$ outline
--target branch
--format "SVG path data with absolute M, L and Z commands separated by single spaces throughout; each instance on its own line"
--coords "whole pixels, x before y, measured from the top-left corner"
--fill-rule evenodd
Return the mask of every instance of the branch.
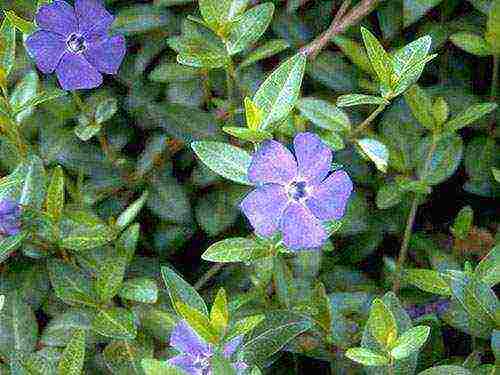
M 347 12 L 349 5 L 350 7 L 351 0 L 344 0 L 332 22 L 327 30 L 307 45 L 300 49 L 300 53 L 314 59 L 320 51 L 326 47 L 332 37 L 343 32 L 351 26 L 356 24 L 363 18 L 374 10 L 379 1 L 380 0 L 362 0 L 358 5 Z

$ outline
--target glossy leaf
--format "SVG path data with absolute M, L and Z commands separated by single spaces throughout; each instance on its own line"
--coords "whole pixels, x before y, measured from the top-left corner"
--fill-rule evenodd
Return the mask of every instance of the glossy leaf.
M 423 269 L 406 269 L 405 272 L 405 279 L 410 283 L 414 285 L 420 289 L 430 293 L 446 296 L 450 296 L 452 294 L 450 288 L 448 284 L 440 275 L 438 271 Z
M 404 333 L 394 342 L 393 347 L 390 353 L 393 358 L 400 359 L 405 358 L 414 353 L 419 351 L 425 344 L 429 336 L 430 332 L 430 328 L 426 326 L 417 326 L 410 329 Z
M 144 303 L 156 303 L 158 299 L 159 290 L 156 281 L 150 278 L 142 277 L 128 280 L 124 282 L 120 289 L 118 294 L 121 298 L 133 301 Z
M 366 366 L 380 366 L 389 364 L 390 359 L 382 354 L 376 353 L 368 349 L 359 347 L 357 348 L 351 348 L 346 351 L 346 357 L 356 362 Z
M 243 238 L 230 238 L 218 242 L 212 245 L 203 253 L 202 258 L 208 261 L 223 263 L 238 262 L 246 262 L 253 261 L 270 256 L 270 251 L 269 247 L 254 240 Z
M 297 102 L 297 106 L 303 116 L 319 127 L 330 130 L 339 132 L 348 133 L 351 129 L 351 124 L 347 115 L 340 109 L 326 101 L 320 99 L 310 98 L 302 98 Z
M 92 325 L 92 329 L 103 336 L 115 339 L 131 340 L 135 338 L 137 334 L 137 328 L 134 321 L 134 315 L 128 309 L 117 307 L 113 307 L 105 310 L 100 310 L 94 319 Z
M 500 246 L 496 245 L 486 256 L 485 255 L 477 266 L 475 270 L 475 277 L 487 285 L 491 287 L 495 286 L 496 284 L 500 283 Z
M 374 71 L 380 82 L 383 86 L 388 88 L 391 87 L 392 76 L 394 73 L 392 66 L 392 59 L 388 53 L 385 50 L 377 39 L 369 30 L 362 27 L 361 32 L 367 53 Z
M 466 109 L 450 120 L 443 126 L 448 132 L 453 132 L 472 124 L 479 119 L 483 117 L 496 110 L 497 106 L 495 103 L 480 103 L 472 106 Z
M 274 5 L 270 1 L 257 6 L 249 10 L 235 20 L 231 27 L 231 31 L 230 36 L 227 42 L 227 49 L 230 56 L 236 54 L 247 48 L 258 40 L 268 27 L 272 19 L 274 11 Z
M 85 353 L 85 331 L 81 330 L 76 330 L 73 336 L 68 344 L 65 348 L 58 366 L 58 374 L 63 375 L 80 375 L 83 369 Z
M 65 199 L 64 182 L 64 176 L 62 168 L 59 166 L 54 169 L 49 186 L 48 186 L 46 202 L 45 203 L 46 211 L 56 223 L 60 220 L 64 206 Z
M 389 152 L 386 146 L 381 142 L 377 140 L 368 138 L 357 140 L 357 144 L 365 156 L 374 162 L 377 168 L 381 171 L 385 173 L 387 171 L 389 156 Z
M 292 109 L 298 99 L 303 78 L 306 61 L 306 57 L 301 54 L 297 54 L 284 62 L 274 71 L 267 78 L 257 91 L 253 99 L 254 103 L 263 110 L 264 116 L 261 128 L 266 129 L 272 124 L 286 117 Z
M 277 54 L 285 50 L 290 47 L 289 43 L 285 40 L 279 39 L 274 39 L 266 42 L 262 45 L 256 48 L 252 51 L 248 53 L 238 67 L 240 69 L 242 69 L 252 65 L 259 61 L 267 58 Z
M 225 178 L 229 179 L 235 182 L 247 185 L 253 185 L 248 179 L 247 175 L 251 160 L 251 156 L 247 152 L 240 148 L 224 143 L 208 141 L 200 141 L 191 143 L 192 149 L 205 165 L 206 165 L 213 171 L 219 174 Z
M 381 97 L 369 95 L 357 94 L 350 94 L 346 95 L 342 95 L 338 97 L 336 103 L 338 107 L 347 107 L 360 105 L 373 104 L 375 105 L 388 104 L 387 100 Z
M 376 339 L 382 347 L 387 348 L 391 347 L 398 335 L 396 323 L 395 319 L 392 313 L 381 299 L 375 299 L 372 303 L 369 318 L 367 324 L 371 333 Z
M 478 56 L 488 56 L 492 54 L 491 48 L 488 42 L 482 37 L 476 34 L 468 32 L 458 32 L 450 36 L 450 40 L 458 47 L 471 54 Z

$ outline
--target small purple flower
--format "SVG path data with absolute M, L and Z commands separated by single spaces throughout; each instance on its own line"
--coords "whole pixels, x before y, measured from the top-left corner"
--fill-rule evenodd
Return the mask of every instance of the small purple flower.
M 344 214 L 348 200 L 353 188 L 353 183 L 345 171 L 331 172 L 332 152 L 320 139 L 317 135 L 310 133 L 299 133 L 294 140 L 295 158 L 290 151 L 278 142 L 272 140 L 264 142 L 253 157 L 247 176 L 251 182 L 260 184 L 257 188 L 248 194 L 241 204 L 241 208 L 258 235 L 265 237 L 269 237 L 278 231 L 282 232 L 284 245 L 291 250 L 317 248 L 323 245 L 327 238 L 327 234 L 321 222 L 327 220 L 339 220 Z
M 9 199 L 5 199 L 0 202 L 0 236 L 12 236 L 18 234 L 20 231 L 20 209 L 19 205 L 15 202 Z
M 211 368 L 211 358 L 215 353 L 215 348 L 210 344 L 203 341 L 189 325 L 185 321 L 181 321 L 173 330 L 170 339 L 170 345 L 182 353 L 168 360 L 169 364 L 176 366 L 182 369 L 190 375 L 214 375 Z M 230 341 L 225 345 L 222 353 L 226 359 L 230 359 L 242 342 L 242 336 L 238 336 Z M 242 362 L 237 362 L 233 364 L 238 374 L 242 374 L 248 366 Z
M 116 74 L 125 55 L 125 40 L 123 36 L 109 36 L 109 30 L 114 18 L 103 6 L 100 0 L 75 0 L 75 8 L 62 0 L 55 0 L 51 3 L 40 7 L 35 17 L 37 24 L 40 29 L 28 37 L 26 44 L 28 51 L 34 58 L 37 66 L 45 75 L 55 71 L 63 90 L 91 89 L 100 86 L 103 81 L 102 73 L 111 74 Z
M 439 300 L 422 305 L 418 306 L 417 305 L 413 305 L 407 308 L 408 313 L 412 319 L 416 319 L 424 315 L 436 313 L 439 316 L 444 315 L 450 306 L 450 299 L 439 299 Z

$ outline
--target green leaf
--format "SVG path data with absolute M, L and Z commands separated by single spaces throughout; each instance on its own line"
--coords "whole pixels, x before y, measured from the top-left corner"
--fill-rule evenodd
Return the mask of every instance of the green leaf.
M 63 300 L 66 304 L 79 306 L 84 305 L 92 307 L 96 307 L 98 298 L 94 290 L 93 290 L 91 281 L 80 269 L 75 266 L 68 264 L 56 259 L 52 259 L 48 264 L 48 269 L 51 282 L 57 297 Z
M 220 288 L 217 294 L 211 309 L 210 314 L 210 323 L 215 330 L 217 331 L 219 336 L 223 336 L 229 323 L 229 311 L 227 297 L 224 289 Z
M 70 341 L 64 350 L 62 357 L 59 363 L 58 370 L 58 374 L 63 375 L 80 375 L 83 369 L 85 353 L 85 330 L 77 329 L 74 334 Z
M 10 10 L 11 11 L 5 11 L 5 15 L 7 19 L 8 18 L 12 25 L 24 34 L 28 35 L 34 32 L 36 28 L 33 22 L 28 21 L 18 16 L 14 11 Z
M 117 254 L 113 253 L 107 256 L 99 265 L 99 271 L 95 285 L 95 289 L 99 297 L 99 300 L 103 302 L 110 302 L 113 297 L 117 294 L 121 287 L 123 282 L 125 273 L 127 266 L 127 257 L 121 254 Z
M 433 114 L 433 106 L 431 98 L 426 92 L 426 91 L 415 84 L 411 86 L 409 90 L 404 94 L 405 100 L 410 108 L 413 115 L 421 125 L 428 129 L 433 130 L 436 128 L 436 123 Z
M 433 367 L 419 373 L 418 375 L 472 375 L 472 372 L 465 368 L 460 366 L 450 365 L 441 365 L 443 366 L 439 366 Z
M 180 302 L 181 302 L 197 310 L 203 314 L 208 316 L 208 309 L 203 299 L 194 288 L 190 285 L 176 273 L 168 267 L 165 266 L 161 268 L 161 273 L 164 281 L 171 300 L 174 307 Z
M 227 23 L 231 20 L 231 6 L 234 0 L 199 0 L 199 6 L 201 14 L 204 20 L 213 30 L 218 32 L 222 32 Z
M 31 71 L 23 77 L 20 81 L 18 81 L 10 97 L 9 101 L 11 106 L 16 114 L 16 122 L 21 123 L 25 119 L 29 117 L 32 113 L 32 108 L 28 108 L 24 110 L 19 109 L 25 107 L 25 104 L 31 100 L 36 96 L 39 84 L 39 79 L 37 74 L 35 71 Z
M 38 332 L 38 326 L 36 318 L 30 306 L 23 299 L 18 291 L 14 291 L 7 294 L 5 298 L 5 304 L 1 312 L 0 327 L 0 352 L 3 357 L 9 359 L 17 355 L 30 353 L 35 350 L 35 346 L 37 342 Z
M 257 364 L 262 363 L 267 359 L 280 350 L 289 342 L 298 335 L 306 331 L 311 327 L 311 323 L 305 320 L 301 317 L 291 313 L 277 311 L 266 316 L 266 320 L 259 325 L 257 329 L 254 330 L 240 350 L 239 358 L 248 364 Z
M 399 204 L 402 200 L 405 194 L 402 190 L 397 183 L 391 182 L 393 183 L 387 183 L 381 186 L 377 192 L 376 199 L 376 204 L 379 209 L 387 209 L 395 206 Z
M 17 116 L 20 113 L 38 105 L 60 98 L 68 94 L 64 91 L 56 88 L 49 91 L 44 91 L 40 92 L 26 100 L 22 105 L 19 105 L 15 108 L 13 108 L 13 114 Z
M 427 157 L 429 153 L 432 141 L 429 137 L 424 138 L 419 145 L 418 154 L 418 166 L 417 173 L 420 178 L 430 185 L 437 185 L 452 175 L 456 170 L 461 162 L 463 151 L 463 141 L 458 135 L 452 134 L 439 139 L 435 148 L 431 155 L 429 164 L 427 161 Z
M 373 336 L 383 348 L 389 349 L 397 338 L 398 333 L 395 319 L 392 313 L 382 300 L 376 298 L 372 303 L 369 318 L 367 322 L 368 328 Z
M 372 33 L 364 27 L 361 27 L 361 31 L 366 50 L 374 71 L 383 87 L 390 88 L 391 86 L 391 82 L 394 72 L 392 67 L 393 65 L 392 59 Z
M 189 306 L 181 302 L 177 302 L 175 307 L 180 316 L 184 318 L 187 323 L 201 338 L 210 343 L 215 344 L 219 341 L 220 336 L 214 329 L 208 317 L 200 312 L 196 309 Z
M 377 140 L 368 138 L 364 138 L 356 141 L 357 144 L 360 148 L 364 156 L 373 161 L 378 169 L 386 174 L 388 164 L 389 156 L 389 152 L 386 146 L 381 142 Z
M 145 358 L 152 358 L 154 351 L 153 341 L 145 335 L 139 334 L 135 340 L 113 340 L 107 345 L 102 353 L 107 370 L 114 374 L 145 375 L 142 370 L 141 361 Z
M 462 112 L 446 123 L 443 127 L 447 132 L 454 132 L 473 123 L 478 120 L 482 117 L 492 112 L 497 108 L 497 104 L 493 103 L 479 103 L 469 107 Z
M 337 35 L 332 38 L 332 41 L 340 48 L 344 55 L 352 61 L 356 65 L 364 71 L 370 74 L 374 74 L 374 71 L 369 58 L 363 46 L 354 40 L 341 35 Z
M 116 221 L 116 226 L 121 229 L 125 228 L 136 219 L 137 216 L 145 204 L 148 198 L 148 192 L 147 190 L 143 192 L 140 198 L 135 201 L 130 205 L 128 206 L 126 210 L 122 212 Z
M 252 315 L 239 320 L 230 327 L 228 334 L 224 337 L 228 341 L 238 336 L 247 334 L 257 327 L 265 319 L 265 315 Z
M 99 311 L 92 323 L 92 329 L 96 332 L 106 337 L 121 340 L 131 340 L 135 338 L 137 334 L 137 328 L 135 325 L 133 313 L 124 308 L 117 307 L 113 307 L 108 309 Z
M 358 94 L 349 94 L 347 95 L 342 95 L 338 97 L 336 103 L 338 107 L 347 107 L 360 105 L 371 104 L 377 105 L 386 104 L 386 105 L 390 103 L 387 100 L 381 97 L 377 96 Z
M 430 332 L 430 328 L 427 326 L 417 326 L 410 329 L 404 333 L 396 340 L 390 353 L 393 358 L 397 359 L 401 359 L 405 358 L 409 356 L 413 353 L 418 352 L 423 347 L 427 340 L 429 336 Z
M 496 245 L 486 256 L 485 255 L 477 266 L 475 270 L 474 275 L 476 279 L 484 283 L 490 287 L 492 287 L 500 283 L 500 245 Z
M 464 294 L 464 301 L 466 310 L 474 317 L 485 324 L 494 326 L 499 324 L 498 317 L 500 310 L 500 304 L 498 298 L 491 288 L 482 282 L 472 279 L 465 285 Z
M 277 122 L 285 118 L 293 108 L 299 96 L 302 81 L 306 64 L 306 57 L 302 54 L 297 54 L 284 62 L 264 81 L 257 91 L 253 99 L 254 103 L 263 110 L 264 116 L 261 127 L 265 129 L 273 123 Z
M 274 39 L 266 42 L 261 46 L 258 47 L 246 55 L 243 61 L 239 64 L 238 69 L 242 69 L 246 67 L 250 66 L 261 60 L 265 59 L 281 52 L 290 47 L 289 43 L 285 40 L 281 39 Z
M 64 206 L 64 174 L 63 169 L 58 165 L 54 170 L 52 176 L 47 192 L 47 198 L 46 196 L 45 206 L 47 214 L 53 219 L 55 223 L 58 223 L 60 220 Z
M 485 34 L 485 37 L 489 44 L 493 53 L 500 56 L 500 5 L 498 1 L 493 1 L 490 6 L 489 11 L 487 25 L 487 30 Z
M 64 214 L 62 222 L 61 237 L 62 235 L 61 246 L 72 250 L 79 251 L 95 248 L 103 245 L 111 241 L 115 238 L 115 234 L 112 229 L 105 224 L 101 219 L 92 213 L 85 211 L 68 210 Z
M 263 111 L 249 98 L 245 97 L 244 101 L 245 111 L 246 124 L 249 129 L 255 130 L 259 129 L 262 122 L 263 115 Z
M 408 44 L 394 53 L 393 56 L 393 67 L 396 78 L 396 86 L 394 87 L 395 95 L 398 95 L 403 92 L 414 83 L 418 80 L 423 70 L 423 68 L 430 57 L 428 56 L 431 46 L 432 40 L 430 36 L 426 35 Z
M 340 109 L 326 101 L 320 99 L 310 98 L 302 98 L 297 103 L 297 108 L 300 110 L 301 114 L 314 124 L 322 128 L 343 133 L 347 133 L 351 131 L 351 124 L 348 116 Z
M 64 347 L 70 342 L 77 330 L 84 330 L 88 335 L 87 337 L 89 342 L 93 341 L 90 338 L 92 335 L 90 331 L 91 323 L 91 319 L 94 313 L 89 310 L 78 308 L 71 308 L 57 315 L 49 321 L 47 326 L 44 329 L 40 339 L 40 343 L 45 346 L 54 347 Z
M 437 125 L 441 128 L 444 123 L 448 120 L 449 116 L 449 110 L 450 112 L 449 106 L 445 99 L 441 97 L 439 97 L 433 102 L 432 107 L 432 114 L 435 121 Z
M 448 284 L 441 276 L 439 272 L 433 270 L 423 269 L 405 269 L 405 280 L 410 283 L 414 285 L 420 289 L 430 293 L 437 294 L 445 296 L 451 296 L 451 290 Z
M 235 182 L 247 185 L 253 185 L 248 179 L 248 171 L 251 161 L 251 156 L 244 150 L 226 143 L 210 141 L 199 141 L 190 143 L 193 150 L 203 163 L 214 172 L 226 178 Z
M 274 11 L 274 3 L 268 2 L 254 7 L 246 12 L 235 20 L 231 27 L 231 33 L 226 45 L 229 55 L 234 55 L 242 51 L 247 48 L 258 40 L 266 30 L 271 22 Z
M 202 259 L 213 262 L 225 263 L 238 262 L 249 262 L 271 256 L 269 246 L 263 243 L 260 243 L 255 240 L 244 238 L 230 238 L 218 242 L 210 246 L 202 255 Z
M 164 63 L 157 65 L 150 74 L 149 78 L 151 81 L 164 83 L 177 82 L 191 81 L 196 79 L 201 76 L 202 72 L 200 69 L 188 66 L 181 65 L 176 63 L 164 62 Z
M 118 110 L 118 105 L 116 97 L 107 97 L 100 101 L 99 102 L 95 110 L 95 120 L 96 124 L 100 125 L 110 120 Z
M 5 262 L 12 253 L 18 249 L 23 242 L 28 236 L 28 233 L 24 231 L 12 236 L 0 237 L 0 263 Z
M 155 359 L 149 358 L 145 358 L 147 359 L 143 359 L 141 363 L 143 368 L 146 375 L 186 375 L 186 373 L 178 368 L 171 366 L 165 361 L 160 361 Z
M 457 216 L 454 221 L 453 225 L 450 227 L 450 231 L 453 233 L 454 237 L 462 240 L 466 239 L 469 234 L 471 228 L 473 223 L 473 218 L 474 212 L 470 206 L 466 206 L 460 210 Z
M 421 0 L 417 1 L 407 0 L 403 0 L 403 27 L 405 28 L 411 25 L 417 21 L 427 13 L 432 8 L 439 4 L 443 0 Z
M 500 183 L 500 169 L 495 167 L 493 167 L 491 168 L 492 174 L 494 178 L 497 183 Z
M 159 290 L 156 282 L 154 279 L 146 277 L 140 277 L 138 278 L 131 279 L 124 282 L 119 292 L 119 296 L 124 299 L 144 303 L 156 303 L 158 299 Z
M 172 13 L 164 9 L 152 5 L 154 4 L 139 4 L 123 8 L 118 13 L 110 31 L 112 34 L 125 35 L 130 35 L 139 34 L 159 29 L 169 29 L 173 27 L 176 21 Z
M 5 17 L 0 28 L 0 66 L 3 70 L 7 78 L 14 65 L 16 49 L 16 28 L 9 19 Z
M 329 147 L 333 150 L 336 151 L 344 149 L 345 147 L 344 141 L 341 135 L 337 133 L 330 131 L 322 130 L 324 131 L 319 131 L 318 134 L 319 135 L 321 140 Z
M 500 362 L 500 330 L 495 330 L 492 332 L 491 343 L 491 348 L 494 355 L 498 364 L 499 360 Z
M 350 359 L 356 362 L 366 366 L 381 366 L 389 364 L 390 359 L 382 354 L 375 353 L 374 351 L 360 347 L 355 348 L 351 348 L 346 351 L 345 356 Z
M 248 141 L 259 143 L 265 140 L 272 139 L 273 135 L 270 132 L 262 130 L 254 130 L 246 128 L 240 127 L 223 127 L 222 130 L 227 133 L 235 137 L 243 140 Z
M 467 32 L 463 31 L 464 32 L 453 33 L 450 37 L 451 42 L 463 50 L 471 54 L 478 56 L 488 56 L 492 54 L 492 49 L 488 42 L 481 36 L 474 33 Z

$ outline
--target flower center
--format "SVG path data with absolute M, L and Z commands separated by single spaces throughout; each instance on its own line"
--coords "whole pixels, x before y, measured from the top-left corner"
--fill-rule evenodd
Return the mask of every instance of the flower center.
M 307 195 L 307 191 L 306 182 L 302 181 L 299 181 L 291 183 L 288 189 L 288 196 L 292 199 L 296 201 L 298 201 L 306 197 Z
M 76 54 L 81 53 L 86 50 L 86 46 L 84 38 L 82 36 L 72 33 L 66 42 L 68 50 Z
M 195 360 L 193 364 L 199 375 L 211 375 L 210 361 L 210 357 L 206 357 L 200 356 L 195 359 Z

